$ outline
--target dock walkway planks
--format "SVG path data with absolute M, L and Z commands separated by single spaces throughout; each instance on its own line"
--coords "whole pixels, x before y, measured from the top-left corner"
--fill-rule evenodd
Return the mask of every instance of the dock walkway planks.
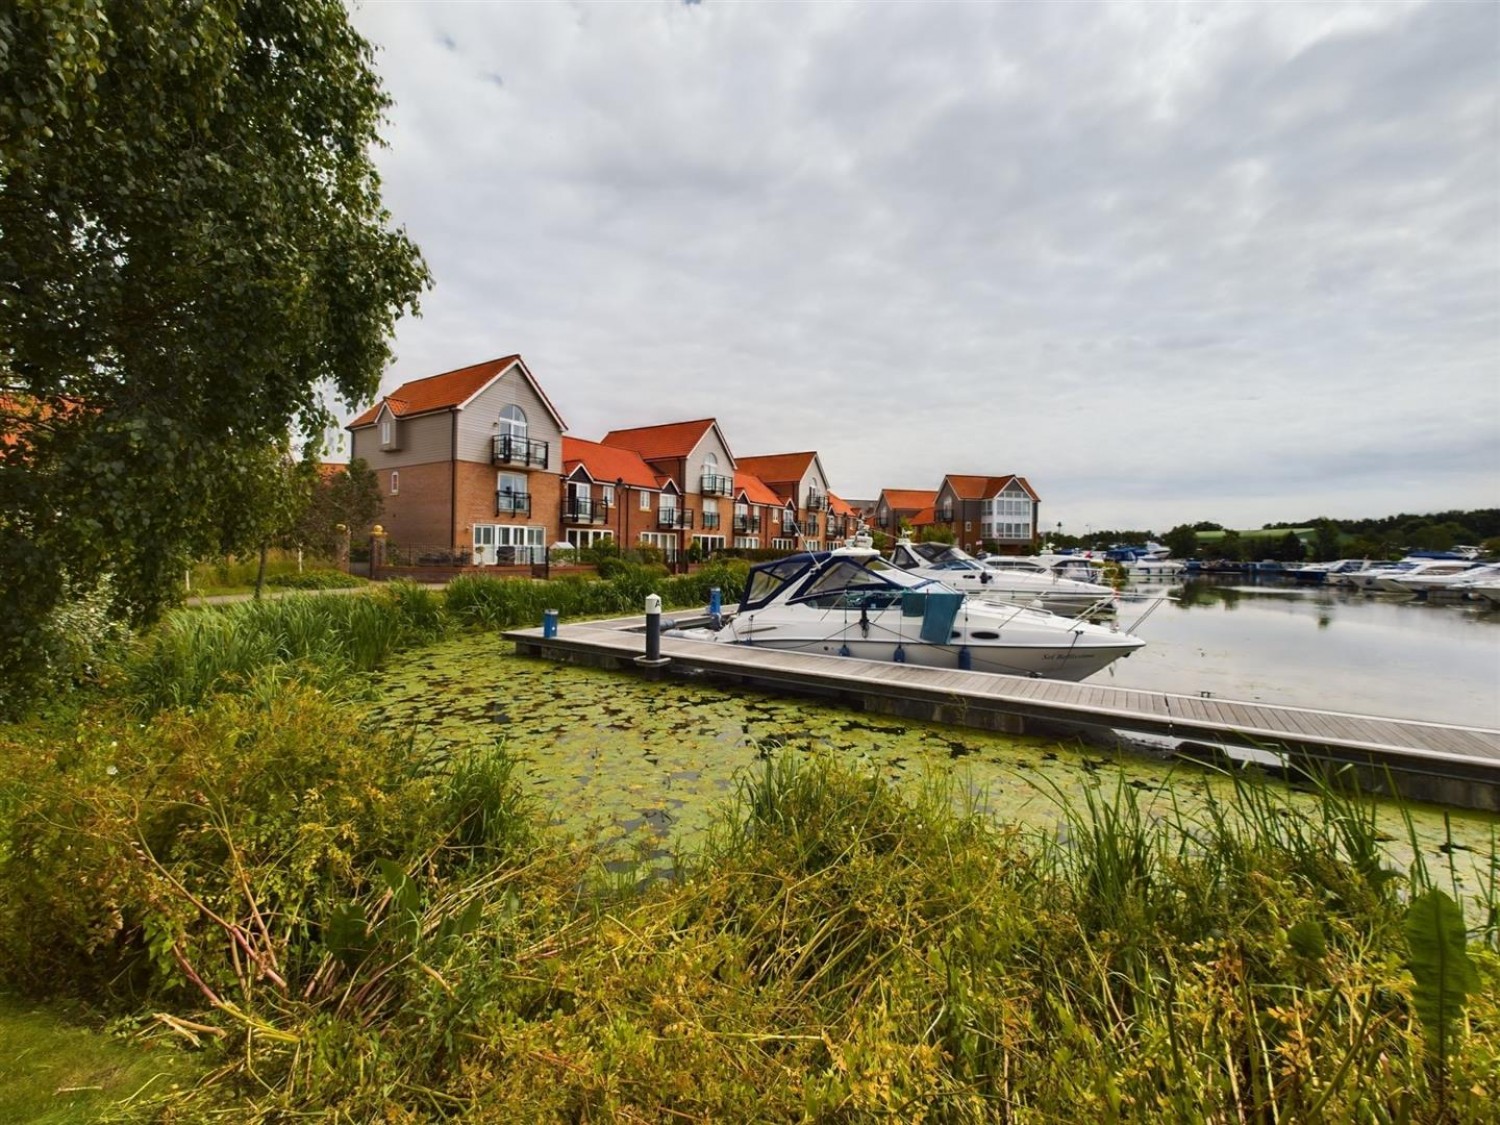
M 1076 726 L 1085 725 L 1286 750 L 1300 757 L 1428 776 L 1427 799 L 1500 810 L 1500 730 L 1115 687 L 772 650 L 751 645 L 719 645 L 663 635 L 660 654 L 671 660 L 670 671 L 690 670 L 795 690 L 831 692 L 916 714 L 925 707 L 936 720 L 990 726 L 996 716 Z M 643 651 L 642 617 L 565 624 L 552 639 L 539 628 L 505 632 L 522 653 L 626 666 Z

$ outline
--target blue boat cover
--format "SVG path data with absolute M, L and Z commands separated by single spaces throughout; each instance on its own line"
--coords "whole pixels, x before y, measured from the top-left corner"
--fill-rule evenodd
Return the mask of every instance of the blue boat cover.
M 964 600 L 964 595 L 958 592 L 944 591 L 927 594 L 920 635 L 922 641 L 931 644 L 948 644 L 950 640 L 953 623 Z

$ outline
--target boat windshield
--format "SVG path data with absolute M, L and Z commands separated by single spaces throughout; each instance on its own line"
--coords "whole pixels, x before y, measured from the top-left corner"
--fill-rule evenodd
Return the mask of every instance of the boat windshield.
M 866 560 L 835 559 L 813 575 L 791 600 L 798 604 L 809 604 L 825 608 L 883 608 L 899 601 L 903 591 L 935 585 L 931 582 L 905 572 L 882 559 L 875 558 Z
M 809 555 L 800 555 L 752 568 L 746 593 L 741 604 L 741 609 L 752 609 L 765 605 L 790 582 L 805 573 L 811 567 L 813 560 Z

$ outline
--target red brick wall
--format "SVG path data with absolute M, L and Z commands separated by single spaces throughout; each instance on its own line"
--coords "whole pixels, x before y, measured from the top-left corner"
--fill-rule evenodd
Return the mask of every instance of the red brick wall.
M 450 543 L 451 465 L 446 462 L 401 467 L 397 470 L 382 469 L 376 472 L 383 503 L 383 511 L 379 521 L 384 527 L 390 543 L 402 546 L 442 546 Z M 393 495 L 390 490 L 392 471 L 399 472 L 399 491 Z
M 486 464 L 463 462 L 458 465 L 457 514 L 453 540 L 455 546 L 472 546 L 472 527 L 475 523 L 540 524 L 547 528 L 547 544 L 562 540 L 561 503 L 563 483 L 561 476 L 543 471 L 534 471 L 527 474 L 527 489 L 531 502 L 531 516 L 508 513 L 496 515 L 497 469 Z

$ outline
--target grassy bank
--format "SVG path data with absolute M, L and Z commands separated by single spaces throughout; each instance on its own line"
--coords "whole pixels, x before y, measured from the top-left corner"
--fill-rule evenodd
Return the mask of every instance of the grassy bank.
M 1149 811 L 1107 774 L 1047 833 L 998 824 L 945 783 L 899 790 L 838 757 L 764 748 L 696 854 L 680 858 L 673 881 L 607 877 L 591 852 L 546 828 L 503 745 L 424 747 L 371 726 L 356 701 L 362 669 L 479 616 L 427 590 L 372 600 L 393 620 L 379 629 L 314 607 L 225 614 L 239 632 L 167 631 L 143 652 L 121 698 L 99 700 L 71 723 L 0 731 L 0 974 L 13 994 L 74 997 L 192 1050 L 206 1078 L 177 1090 L 148 1091 L 111 1114 L 145 1119 L 514 1120 L 978 1120 L 1487 1121 L 1500 1094 L 1500 976 L 1493 882 L 1468 895 L 1439 867 L 1396 868 L 1365 804 L 1332 791 L 1295 803 L 1281 788 L 1246 777 L 1198 806 Z

